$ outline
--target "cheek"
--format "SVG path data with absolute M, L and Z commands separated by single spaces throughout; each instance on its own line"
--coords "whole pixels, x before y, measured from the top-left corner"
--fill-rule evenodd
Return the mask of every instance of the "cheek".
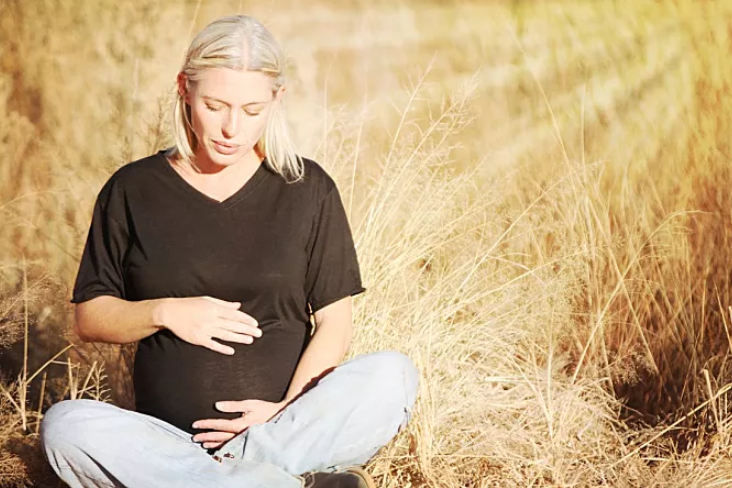
M 192 118 L 192 124 L 194 132 L 199 136 L 203 134 L 208 134 L 217 130 L 220 126 L 217 114 L 207 110 L 195 110 L 191 112 Z
M 247 127 L 247 133 L 249 138 L 256 140 L 260 139 L 266 127 L 267 122 L 267 118 L 257 118 L 250 121 Z

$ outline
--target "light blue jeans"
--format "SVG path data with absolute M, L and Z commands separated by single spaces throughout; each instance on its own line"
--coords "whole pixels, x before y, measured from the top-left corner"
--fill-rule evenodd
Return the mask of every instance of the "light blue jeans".
M 409 358 L 398 352 L 383 351 L 354 358 L 336 368 L 267 423 L 253 426 L 229 441 L 212 455 L 192 440 L 190 434 L 156 418 L 93 400 L 70 400 L 57 403 L 46 412 L 41 427 L 41 439 L 47 458 L 59 477 L 71 487 L 186 488 L 190 487 L 283 488 L 299 488 L 304 485 L 300 475 L 309 471 L 329 471 L 344 467 L 364 464 L 405 426 L 410 417 L 418 387 L 418 372 Z

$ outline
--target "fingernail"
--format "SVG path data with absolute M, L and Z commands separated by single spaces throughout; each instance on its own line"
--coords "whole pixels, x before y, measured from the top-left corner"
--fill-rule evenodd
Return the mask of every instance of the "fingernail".
M 198 428 L 200 424 L 198 422 L 194 422 L 192 425 L 192 428 Z

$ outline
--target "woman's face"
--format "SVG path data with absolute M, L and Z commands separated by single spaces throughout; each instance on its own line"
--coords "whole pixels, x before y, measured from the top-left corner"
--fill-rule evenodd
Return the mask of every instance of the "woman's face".
M 195 152 L 197 165 L 213 164 L 227 166 L 240 162 L 243 157 L 250 155 L 263 133 L 269 117 L 282 95 L 282 89 L 274 96 L 271 78 L 260 72 L 235 70 L 222 68 L 204 70 L 198 80 L 190 84 L 190 90 L 185 93 L 185 78 L 179 75 L 179 87 L 185 94 L 185 100 L 191 106 L 191 124 L 198 142 Z

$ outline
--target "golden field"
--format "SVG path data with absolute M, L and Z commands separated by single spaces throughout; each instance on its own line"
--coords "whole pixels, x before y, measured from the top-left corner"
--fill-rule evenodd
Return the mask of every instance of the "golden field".
M 38 450 L 37 427 L 43 411 L 61 398 L 103 398 L 129 407 L 129 348 L 82 344 L 69 333 L 73 310 L 68 302 L 97 191 L 116 167 L 168 145 L 167 113 L 177 67 L 193 33 L 215 18 L 237 12 L 253 14 L 271 28 L 289 54 L 292 78 L 287 111 L 303 154 L 321 162 L 337 180 L 350 215 L 367 293 L 356 299 L 356 336 L 350 355 L 388 348 L 409 353 L 423 374 L 416 412 L 409 426 L 369 466 L 380 487 L 732 487 L 732 336 L 729 327 L 732 315 L 732 1 L 576 1 L 336 2 L 168 0 L 112 1 L 0 0 L 0 346 L 0 483 L 4 486 L 58 486 Z

